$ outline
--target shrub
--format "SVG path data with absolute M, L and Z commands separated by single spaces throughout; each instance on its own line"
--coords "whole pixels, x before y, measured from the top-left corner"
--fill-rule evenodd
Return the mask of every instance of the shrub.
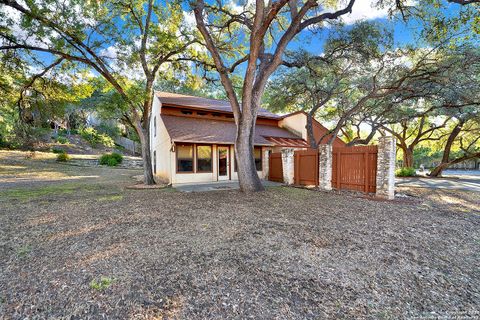
M 65 152 L 64 152 L 57 154 L 57 159 L 55 159 L 59 162 L 66 162 L 70 160 L 70 156 Z
M 56 154 L 64 153 L 65 151 L 62 149 L 57 147 L 53 147 L 52 146 L 51 151 Z
M 112 147 L 115 145 L 113 139 L 107 135 L 98 132 L 94 128 L 90 127 L 91 128 L 85 128 L 80 130 L 80 134 L 84 140 L 85 139 L 92 147 L 95 147 L 100 144 L 105 146 L 108 147 Z
M 397 177 L 411 177 L 416 175 L 416 171 L 415 168 L 409 167 L 402 167 L 404 168 L 397 169 L 395 173 Z
M 100 164 L 103 165 L 112 166 L 116 166 L 121 163 L 122 163 L 123 159 L 123 156 L 117 153 L 114 152 L 110 154 L 106 154 L 102 155 L 99 161 Z
M 63 136 L 58 136 L 56 139 L 57 142 L 61 144 L 67 144 L 69 142 L 67 138 Z

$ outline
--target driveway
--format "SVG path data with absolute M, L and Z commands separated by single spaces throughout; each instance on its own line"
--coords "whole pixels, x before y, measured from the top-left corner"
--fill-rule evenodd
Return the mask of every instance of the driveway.
M 445 189 L 462 190 L 466 190 L 480 192 L 480 176 L 468 175 L 463 175 L 459 176 L 447 176 L 443 178 L 427 178 L 423 177 L 407 178 L 396 178 L 396 186 L 409 187 L 416 187 L 436 189 Z

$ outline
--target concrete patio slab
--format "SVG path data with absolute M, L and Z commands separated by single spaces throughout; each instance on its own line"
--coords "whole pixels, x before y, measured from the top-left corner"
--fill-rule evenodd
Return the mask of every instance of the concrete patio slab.
M 220 181 L 218 182 L 194 183 L 189 183 L 173 184 L 172 187 L 179 191 L 184 192 L 203 192 L 225 190 L 234 190 L 239 189 L 239 185 L 238 181 Z M 280 186 L 283 184 L 281 183 L 275 182 L 263 180 L 262 179 L 262 183 L 265 187 Z

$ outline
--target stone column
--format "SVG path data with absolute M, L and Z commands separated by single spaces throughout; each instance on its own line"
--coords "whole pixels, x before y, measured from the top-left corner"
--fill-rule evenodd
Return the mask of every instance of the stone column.
M 333 160 L 332 146 L 327 144 L 319 145 L 319 189 L 328 191 L 332 190 L 332 158 Z
M 394 137 L 388 136 L 383 136 L 379 138 L 377 161 L 376 189 L 376 196 L 389 199 L 394 199 L 395 179 L 395 170 L 396 148 L 396 143 Z
M 282 157 L 283 177 L 284 183 L 288 185 L 294 184 L 294 149 L 288 148 L 290 149 L 282 149 L 281 153 Z
M 269 176 L 269 162 L 270 150 L 268 149 L 263 151 L 262 168 L 263 166 L 263 179 L 268 180 Z

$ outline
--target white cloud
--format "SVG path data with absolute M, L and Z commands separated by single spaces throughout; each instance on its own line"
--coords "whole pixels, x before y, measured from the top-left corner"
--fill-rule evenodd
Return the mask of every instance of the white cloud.
M 388 16 L 388 8 L 376 8 L 376 0 L 356 0 L 354 4 L 352 9 L 352 13 L 343 16 L 342 21 L 347 24 L 352 24 L 358 21 L 365 20 L 372 20 L 376 19 L 385 18 Z
M 377 0 L 356 0 L 354 4 L 352 9 L 352 13 L 342 16 L 342 21 L 347 24 L 352 24 L 358 21 L 365 20 L 371 20 L 378 19 L 387 18 L 389 14 L 389 7 L 381 7 L 377 6 Z M 417 4 L 417 0 L 408 0 L 405 2 L 405 6 L 414 6 Z
M 102 49 L 101 49 L 99 53 L 101 57 L 112 59 L 116 59 L 118 55 L 119 51 L 119 49 L 115 46 L 113 45 L 106 48 Z
M 183 15 L 184 19 L 185 22 L 187 27 L 196 27 L 196 21 L 193 10 L 188 10 L 190 11 L 183 11 Z

